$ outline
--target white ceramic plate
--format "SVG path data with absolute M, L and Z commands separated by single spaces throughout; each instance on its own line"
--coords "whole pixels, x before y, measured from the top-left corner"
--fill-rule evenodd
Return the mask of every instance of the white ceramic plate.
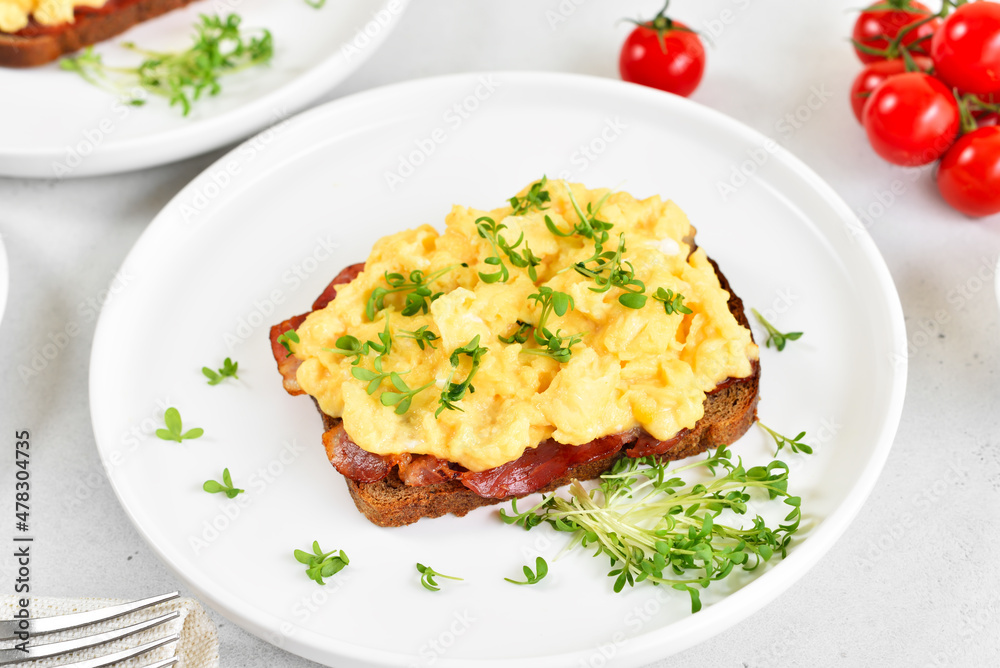
M 0 175 L 24 177 L 59 178 L 102 174 L 144 168 L 204 153 L 281 122 L 340 82 L 364 62 L 394 27 L 408 0 L 330 0 L 318 11 L 302 0 L 271 2 L 267 0 L 203 0 L 144 23 L 95 47 L 109 65 L 136 65 L 139 59 L 117 45 L 128 40 L 148 49 L 179 50 L 188 47 L 199 14 L 240 14 L 243 28 L 268 28 L 274 36 L 275 52 L 272 63 L 223 78 L 221 94 L 198 101 L 188 118 L 159 97 L 138 108 L 123 103 L 121 97 L 90 85 L 77 75 L 61 70 L 57 64 L 21 70 L 0 68 L 0 90 L 18 92 L 3 106 L 4 131 L 0 132 Z
M 92 357 L 91 406 L 98 447 L 123 507 L 158 554 L 201 598 L 241 626 L 295 653 L 336 666 L 598 666 L 611 655 L 623 666 L 650 662 L 715 635 L 769 602 L 804 574 L 845 530 L 875 483 L 894 436 L 903 402 L 906 362 L 903 317 L 890 277 L 872 241 L 833 191 L 803 164 L 739 123 L 687 100 L 610 80 L 551 74 L 456 75 L 398 85 L 339 100 L 298 117 L 253 163 L 242 163 L 237 149 L 185 188 L 151 224 L 122 266 L 129 285 L 107 305 L 98 325 Z M 614 595 L 604 562 L 576 552 L 554 561 L 566 537 L 543 528 L 528 532 L 499 522 L 496 507 L 394 529 L 379 529 L 360 516 L 320 445 L 321 425 L 310 400 L 285 395 L 269 351 L 268 326 L 305 310 L 340 268 L 365 258 L 376 237 L 424 222 L 441 223 L 453 202 L 492 208 L 543 173 L 677 200 L 698 227 L 698 237 L 748 305 L 770 314 L 776 326 L 807 333 L 781 353 L 763 349 L 761 419 L 786 434 L 806 429 L 817 455 L 790 455 L 793 489 L 800 492 L 812 532 L 772 567 L 707 589 L 705 610 L 692 616 L 686 595 L 646 586 Z M 307 579 L 291 552 L 313 542 L 347 551 L 352 565 L 323 589 Z M 178 406 L 186 426 L 206 429 L 202 439 L 171 444 L 150 436 L 166 406 Z M 247 492 L 232 503 L 200 491 L 202 481 L 219 476 L 224 466 Z M 220 365 L 227 355 L 240 363 L 240 381 L 210 388 L 198 372 L 203 365 Z M 434 594 L 419 587 L 416 561 L 466 579 Z M 538 553 L 553 565 L 550 576 L 535 588 L 507 584 Z M 774 447 L 755 428 L 734 447 L 749 463 L 766 462 Z

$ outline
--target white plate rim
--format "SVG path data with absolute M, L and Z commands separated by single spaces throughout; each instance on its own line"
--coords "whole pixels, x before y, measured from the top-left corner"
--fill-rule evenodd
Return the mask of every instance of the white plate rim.
M 114 144 L 102 151 L 100 161 L 89 161 L 59 178 L 89 177 L 142 169 L 173 162 L 205 153 L 237 141 L 251 133 L 262 131 L 273 118 L 274 108 L 286 107 L 290 116 L 333 89 L 365 63 L 389 36 L 399 22 L 411 0 L 382 0 L 379 11 L 388 11 L 390 18 L 370 39 L 370 43 L 348 62 L 339 45 L 331 45 L 332 54 L 276 90 L 220 115 L 204 119 L 190 125 L 131 139 L 124 143 Z M 65 147 L 53 148 L 6 149 L 0 148 L 0 175 L 15 177 L 57 177 L 50 171 L 51 164 L 63 157 Z M 399 7 L 395 12 L 387 10 L 390 3 Z M 13 169 L 5 168 L 11 164 L 19 165 Z
M 901 418 L 905 394 L 908 362 L 904 354 L 891 366 L 891 390 L 886 400 L 886 415 L 877 434 L 872 435 L 871 459 L 841 504 L 780 563 L 711 607 L 717 615 L 696 614 L 670 625 L 671 647 L 664 648 L 663 628 L 630 639 L 616 659 L 627 659 L 630 666 L 653 662 L 709 639 L 764 607 L 797 582 L 834 545 L 863 507 L 884 467 Z M 297 115 L 296 126 L 306 128 L 313 119 L 401 95 L 422 87 L 450 84 L 467 86 L 482 76 L 494 75 L 512 83 L 584 86 L 603 94 L 632 96 L 641 103 L 689 105 L 755 146 L 770 141 L 765 135 L 722 113 L 689 100 L 620 81 L 586 75 L 548 72 L 485 71 L 424 78 L 388 85 L 341 98 Z M 906 333 L 902 307 L 890 272 L 870 235 L 836 191 L 800 159 L 779 145 L 772 155 L 805 179 L 843 221 L 878 280 L 879 296 L 894 351 L 906 350 Z M 226 592 L 193 583 L 154 542 L 150 528 L 141 526 L 124 502 L 118 484 L 109 472 L 110 483 L 129 519 L 161 560 L 194 591 L 230 620 L 267 641 L 284 620 L 262 611 L 242 612 Z M 407 666 L 412 659 L 405 655 L 346 644 L 298 627 L 294 637 L 286 638 L 282 648 L 315 661 L 327 661 L 334 656 L 327 648 L 337 645 L 337 657 L 373 665 Z M 151 243 L 158 222 L 169 218 L 172 210 L 208 184 L 213 171 L 231 158 L 227 154 L 202 172 L 161 210 L 137 241 L 123 264 L 129 262 Z M 594 654 L 590 650 L 517 660 L 524 668 L 549 668 L 556 659 L 563 665 L 577 665 Z M 90 369 L 97 368 L 104 350 L 99 345 L 115 311 L 115 303 L 108 303 L 97 322 Z M 508 659 L 454 660 L 444 656 L 435 662 L 446 668 L 466 667 L 499 668 L 510 664 Z M 95 392 L 93 371 L 90 384 L 91 413 L 94 424 L 101 404 Z

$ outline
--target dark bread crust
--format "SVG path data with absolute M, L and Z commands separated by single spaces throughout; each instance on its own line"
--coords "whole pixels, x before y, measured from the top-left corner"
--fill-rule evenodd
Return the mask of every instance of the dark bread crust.
M 76 12 L 74 23 L 41 34 L 25 36 L 0 32 L 0 66 L 21 68 L 39 66 L 57 59 L 66 54 L 115 36 L 142 22 L 189 4 L 192 0 L 138 0 L 134 2 L 125 2 L 108 12 Z
M 385 479 L 372 483 L 358 482 L 345 477 L 348 489 L 358 509 L 374 524 L 385 527 L 401 526 L 413 523 L 424 517 L 434 518 L 450 513 L 461 517 L 478 507 L 496 504 L 509 499 L 483 498 L 456 480 L 420 487 L 411 487 L 403 484 L 394 468 Z M 667 460 L 676 460 L 692 456 L 719 445 L 733 443 L 747 431 L 756 419 L 760 371 L 759 361 L 754 361 L 750 376 L 739 379 L 729 378 L 706 396 L 703 416 L 694 427 L 682 435 L 674 446 L 659 458 Z M 574 480 L 586 480 L 596 478 L 609 469 L 623 456 L 631 444 L 626 444 L 617 452 L 606 458 L 571 468 L 566 475 L 554 481 L 538 492 L 549 492 Z M 721 287 L 730 293 L 728 307 L 740 324 L 750 329 L 741 299 L 737 297 L 714 261 L 710 260 L 719 279 Z M 326 431 L 334 427 L 341 421 L 321 413 Z

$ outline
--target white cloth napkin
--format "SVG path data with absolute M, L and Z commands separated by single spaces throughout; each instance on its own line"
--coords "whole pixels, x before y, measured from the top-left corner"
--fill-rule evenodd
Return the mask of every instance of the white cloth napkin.
M 159 659 L 166 659 L 173 655 L 178 658 L 177 668 L 217 668 L 219 664 L 219 646 L 216 627 L 202 606 L 192 598 L 180 598 L 106 622 L 86 627 L 43 636 L 45 643 L 71 639 L 119 628 L 153 618 L 175 610 L 181 613 L 177 619 L 117 641 L 63 656 L 10 665 L 28 668 L 48 668 L 102 656 L 117 651 L 134 647 L 174 633 L 179 633 L 180 641 L 166 645 L 136 658 L 115 664 L 115 668 L 139 668 Z M 29 610 L 32 617 L 45 617 L 92 610 L 126 602 L 120 599 L 31 597 Z M 0 619 L 13 619 L 17 609 L 17 596 L 0 596 Z

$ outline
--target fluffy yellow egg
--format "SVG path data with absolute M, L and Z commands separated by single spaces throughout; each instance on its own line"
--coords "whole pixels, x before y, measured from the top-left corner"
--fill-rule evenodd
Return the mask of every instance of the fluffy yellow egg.
M 748 377 L 759 352 L 749 333 L 728 310 L 728 297 L 703 251 L 693 247 L 694 229 L 677 205 L 654 196 L 640 201 L 628 194 L 550 180 L 543 185 L 550 199 L 515 215 L 511 205 L 488 211 L 454 206 L 441 233 L 426 225 L 377 240 L 362 274 L 339 290 L 329 306 L 310 315 L 297 331 L 300 340 L 292 349 L 302 361 L 296 380 L 328 416 L 341 417 L 347 433 L 363 449 L 377 454 L 408 453 L 431 454 L 479 472 L 512 461 L 547 438 L 574 445 L 637 427 L 664 441 L 701 419 L 706 394 L 727 378 Z M 689 312 L 669 311 L 654 296 L 659 288 L 670 291 Z M 345 335 L 369 345 L 360 356 L 336 347 Z M 470 384 L 459 401 L 448 401 L 448 390 Z M 620 301 L 626 290 L 646 297 L 644 303 Z M 553 295 L 561 294 L 565 309 L 556 309 Z M 381 351 L 388 331 L 390 351 Z

